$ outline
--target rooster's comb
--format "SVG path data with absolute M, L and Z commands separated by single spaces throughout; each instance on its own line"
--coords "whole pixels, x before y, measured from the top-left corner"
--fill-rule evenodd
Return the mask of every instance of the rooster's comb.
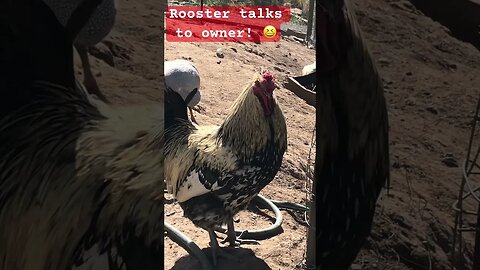
M 270 71 L 266 70 L 262 72 L 262 76 L 263 80 L 267 81 L 268 82 L 272 81 L 274 80 L 274 76 L 273 75 Z

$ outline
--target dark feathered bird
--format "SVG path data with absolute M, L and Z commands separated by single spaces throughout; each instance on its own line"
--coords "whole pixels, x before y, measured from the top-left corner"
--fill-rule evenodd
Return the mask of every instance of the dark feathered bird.
M 228 228 L 227 240 L 231 245 L 235 245 L 237 240 L 234 229 L 233 220 L 234 215 L 245 208 L 254 197 L 273 179 L 280 167 L 286 147 L 286 126 L 284 116 L 273 94 L 275 87 L 272 74 L 268 72 L 264 72 L 245 88 L 235 102 L 227 117 L 221 126 L 202 126 L 196 127 L 184 119 L 179 120 L 165 130 L 165 177 L 167 181 L 167 186 L 180 203 L 185 215 L 196 225 L 208 231 L 210 237 L 214 260 L 220 251 L 215 234 L 214 228 L 226 223 Z M 182 115 L 185 119 L 186 106 Z
M 317 124 L 316 191 L 317 207 L 316 211 L 317 251 L 317 269 L 326 270 L 348 270 L 370 234 L 377 199 L 382 189 L 389 179 L 388 118 L 382 83 L 350 6 L 342 0 L 323 0 L 318 2 L 319 10 L 317 14 L 317 54 L 319 58 L 317 62 L 318 86 L 317 91 Z

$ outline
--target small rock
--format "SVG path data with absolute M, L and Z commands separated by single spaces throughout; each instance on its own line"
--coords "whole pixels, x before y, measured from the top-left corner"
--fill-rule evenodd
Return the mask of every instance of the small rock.
M 429 263 L 429 256 L 427 251 L 423 248 L 417 247 L 418 248 L 413 248 L 410 253 L 411 260 L 416 262 L 420 265 L 428 265 Z
M 446 154 L 442 159 L 442 163 L 448 167 L 459 167 L 458 163 L 455 158 L 454 158 L 452 154 Z
M 406 73 L 407 76 L 409 76 L 413 75 L 413 73 L 409 71 L 409 72 Z
M 220 48 L 219 47 L 216 51 L 216 56 L 219 58 L 224 58 L 224 54 L 222 49 Z
M 233 47 L 231 47 L 231 50 L 235 52 L 236 53 L 237 53 L 237 49 Z
M 220 64 L 221 64 L 221 60 L 219 60 L 215 63 Z
M 426 108 L 426 110 L 436 115 L 438 114 L 438 112 L 435 108 L 431 107 L 427 107 L 429 108 Z
M 406 105 L 413 106 L 417 104 L 416 99 L 413 97 L 409 97 L 407 98 L 406 98 L 404 102 L 405 104 Z
M 386 58 L 381 57 L 380 59 L 379 57 L 379 63 L 383 65 L 388 65 L 390 64 L 390 60 L 389 60 Z

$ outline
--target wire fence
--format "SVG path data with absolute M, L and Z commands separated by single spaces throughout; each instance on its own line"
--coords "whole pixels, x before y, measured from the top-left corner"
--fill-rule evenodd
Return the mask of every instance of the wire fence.
M 312 205 L 314 193 L 314 169 L 315 165 L 316 145 L 316 128 L 314 128 L 312 133 L 309 151 L 307 160 L 306 169 L 306 173 L 304 189 L 305 193 L 305 200 L 306 206 L 310 209 Z M 307 257 L 312 255 L 309 249 L 309 241 L 307 240 L 304 247 L 304 255 L 303 260 L 304 264 L 303 269 L 309 269 L 311 263 L 311 258 Z M 309 215 L 310 211 L 306 211 L 304 214 L 304 218 L 306 225 L 306 234 L 308 238 L 310 235 L 308 231 L 311 226 L 310 223 L 310 219 Z
M 466 158 L 463 164 L 463 174 L 458 197 L 453 206 L 456 213 L 455 218 L 455 225 L 453 234 L 452 257 L 452 269 L 467 269 L 480 270 L 480 157 L 480 98 L 479 98 L 474 116 L 472 122 L 472 128 L 468 145 Z M 467 244 L 464 240 L 467 233 L 475 235 L 473 261 L 469 263 L 468 256 L 464 256 L 469 252 L 467 248 Z M 471 263 L 471 267 L 467 266 Z

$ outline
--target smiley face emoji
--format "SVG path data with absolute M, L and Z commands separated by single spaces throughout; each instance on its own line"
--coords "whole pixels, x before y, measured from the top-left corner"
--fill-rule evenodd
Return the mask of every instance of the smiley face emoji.
M 265 38 L 271 39 L 275 37 L 277 33 L 277 31 L 275 27 L 271 25 L 269 25 L 264 28 L 263 33 Z

